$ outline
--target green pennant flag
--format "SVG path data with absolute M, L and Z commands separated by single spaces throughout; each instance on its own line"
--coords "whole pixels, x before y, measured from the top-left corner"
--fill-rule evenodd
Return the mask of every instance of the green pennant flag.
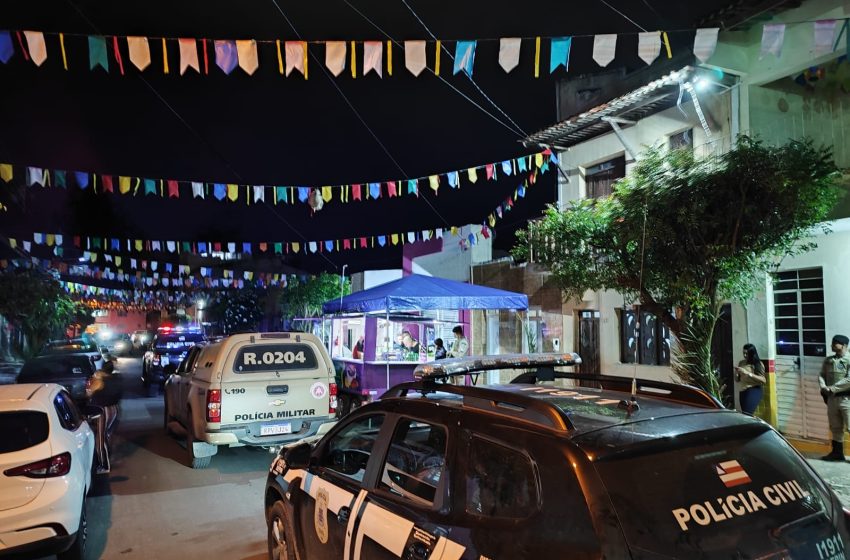
M 94 70 L 97 66 L 101 66 L 107 73 L 109 70 L 109 65 L 107 55 L 107 46 L 105 38 L 101 36 L 90 35 L 88 38 L 90 61 L 90 70 Z
M 274 246 L 274 250 L 275 254 L 282 254 L 282 243 L 275 243 Z

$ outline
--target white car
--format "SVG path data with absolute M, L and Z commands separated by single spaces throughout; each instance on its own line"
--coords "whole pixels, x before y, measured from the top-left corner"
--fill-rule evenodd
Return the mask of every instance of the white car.
M 35 556 L 54 554 L 61 560 L 77 560 L 85 557 L 87 526 L 85 498 L 91 486 L 95 440 L 92 430 L 66 390 L 55 384 L 19 384 L 0 386 L 0 466 L 0 556 L 23 554 Z

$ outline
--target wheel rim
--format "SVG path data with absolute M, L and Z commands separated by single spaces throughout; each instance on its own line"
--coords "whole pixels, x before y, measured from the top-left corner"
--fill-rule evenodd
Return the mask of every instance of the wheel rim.
M 284 523 L 282 518 L 276 515 L 275 515 L 271 523 L 272 555 L 273 560 L 288 560 L 288 550 L 286 541 Z

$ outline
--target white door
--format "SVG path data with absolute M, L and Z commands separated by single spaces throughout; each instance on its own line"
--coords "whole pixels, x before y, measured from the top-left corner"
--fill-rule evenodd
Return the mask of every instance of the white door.
M 788 436 L 829 441 L 829 435 L 826 408 L 820 396 L 818 376 L 827 351 L 825 327 L 825 314 L 822 268 L 782 271 L 774 276 L 774 297 L 776 348 L 775 375 L 777 384 L 778 418 L 780 431 Z

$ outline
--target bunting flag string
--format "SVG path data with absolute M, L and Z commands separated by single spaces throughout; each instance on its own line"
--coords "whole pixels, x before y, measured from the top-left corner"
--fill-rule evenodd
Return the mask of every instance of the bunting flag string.
M 426 241 L 457 234 L 458 227 L 401 232 L 394 232 L 381 235 L 359 236 L 328 240 L 243 242 L 229 241 L 196 241 L 154 240 L 81 236 L 58 233 L 34 232 L 31 239 L 8 238 L 10 247 L 31 254 L 34 247 L 46 247 L 54 256 L 61 257 L 66 249 L 73 249 L 82 253 L 81 262 L 88 265 L 111 263 L 117 266 L 127 266 L 131 269 L 167 269 L 175 264 L 148 258 L 150 253 L 172 254 L 178 257 L 187 254 L 196 256 L 231 260 L 235 258 L 243 258 L 258 254 L 279 255 L 304 253 L 309 254 L 367 249 Z M 549 164 L 556 161 L 554 153 L 547 159 L 541 155 L 534 160 L 536 167 L 502 203 L 489 214 L 483 225 L 488 230 L 511 209 L 519 198 L 524 198 L 526 190 L 537 182 L 538 175 L 548 172 Z
M 121 175 L 117 176 L 117 191 L 114 187 L 116 176 L 81 171 L 53 170 L 37 167 L 0 162 L 0 180 L 7 183 L 18 177 L 28 187 L 64 189 L 74 186 L 82 190 L 91 189 L 97 195 L 133 196 L 158 196 L 162 198 L 185 198 L 205 200 L 271 204 L 307 204 L 315 211 L 320 209 L 323 204 L 335 201 L 343 203 L 413 195 L 418 197 L 420 193 L 419 183 L 428 184 L 436 195 L 443 184 L 457 189 L 463 186 L 457 177 L 466 176 L 471 184 L 477 183 L 479 170 L 486 170 L 486 180 L 498 179 L 492 171 L 496 167 L 525 170 L 539 167 L 536 162 L 542 162 L 553 153 L 547 150 L 483 165 L 421 177 L 401 179 L 408 185 L 408 189 L 399 189 L 397 180 L 364 182 L 351 185 L 296 186 L 292 185 L 247 185 L 228 183 L 221 181 L 201 181 L 166 179 L 156 179 Z M 349 198 L 345 195 L 350 189 L 355 194 Z M 317 207 L 316 200 L 322 201 Z
M 88 45 L 89 70 L 100 68 L 108 73 L 117 68 L 120 75 L 124 75 L 123 52 L 139 72 L 145 71 L 152 65 L 150 42 L 161 45 L 162 63 L 156 65 L 163 74 L 170 74 L 169 68 L 178 59 L 181 77 L 190 68 L 200 74 L 199 46 L 204 60 L 204 75 L 208 74 L 207 39 L 187 37 L 92 35 L 65 32 L 0 30 L 0 63 L 6 64 L 16 55 L 41 67 L 51 54 L 60 57 L 64 68 L 68 69 L 68 58 L 82 55 L 66 44 L 65 37 L 86 38 Z M 349 50 L 351 77 L 357 78 L 357 57 L 361 58 L 361 78 L 373 73 L 379 78 L 392 75 L 393 42 L 376 40 L 345 41 L 341 40 L 292 40 L 248 38 L 244 39 L 212 39 L 215 64 L 225 74 L 230 75 L 237 66 L 247 75 L 254 75 L 261 64 L 269 63 L 282 75 L 290 77 L 295 70 L 304 80 L 308 78 L 308 50 L 318 48 L 324 48 L 324 63 L 335 78 L 343 75 Z M 713 54 L 717 38 L 717 28 L 641 32 L 588 34 L 568 36 L 514 37 L 468 39 L 455 41 L 453 74 L 465 74 L 472 77 L 477 44 L 498 41 L 498 64 L 507 75 L 519 65 L 522 47 L 535 49 L 533 74 L 538 78 L 543 40 L 549 46 L 551 74 L 562 65 L 568 73 L 571 40 L 592 39 L 592 59 L 602 67 L 609 65 L 615 58 L 619 37 L 636 37 L 635 53 L 649 65 L 656 59 L 663 41 L 668 57 L 672 56 L 668 34 L 694 34 L 693 51 L 703 63 Z M 402 48 L 405 68 L 417 78 L 427 66 L 427 46 L 433 44 L 432 67 L 434 75 L 439 75 L 442 40 L 430 38 L 396 43 Z M 763 50 L 777 55 L 781 50 L 782 35 L 775 24 L 765 24 L 765 34 L 769 39 Z M 260 46 L 267 46 L 270 51 L 260 54 Z M 818 42 L 818 49 L 823 49 L 826 42 Z M 82 64 L 73 63 L 72 68 L 83 68 Z M 18 37 L 17 46 L 12 38 L 12 32 Z M 824 35 L 822 21 L 820 25 L 820 38 Z M 110 37 L 113 49 L 106 48 Z M 114 62 L 110 68 L 110 56 Z

